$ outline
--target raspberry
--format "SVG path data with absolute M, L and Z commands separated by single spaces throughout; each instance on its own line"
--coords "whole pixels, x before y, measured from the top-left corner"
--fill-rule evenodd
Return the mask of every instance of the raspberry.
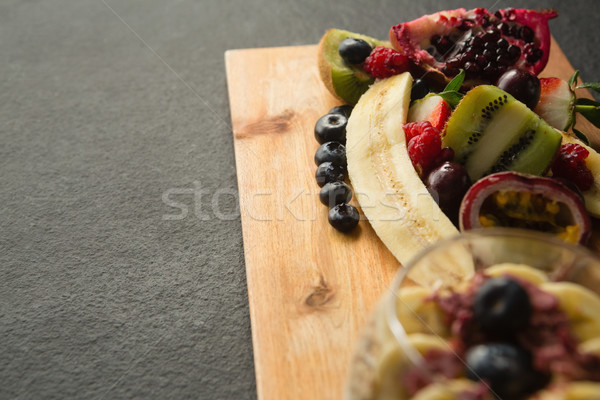
M 552 166 L 553 176 L 563 178 L 571 181 L 576 184 L 578 188 L 582 191 L 590 189 L 595 179 L 585 163 L 585 159 L 589 156 L 589 151 L 579 144 L 569 143 L 561 146 L 559 153 Z
M 409 67 L 409 59 L 401 53 L 393 49 L 381 46 L 377 46 L 366 59 L 364 63 L 364 69 L 376 79 L 381 79 L 385 78 L 408 71 Z
M 406 142 L 408 143 L 413 137 L 418 136 L 426 129 L 431 129 L 433 128 L 432 124 L 428 121 L 424 121 L 420 122 L 412 122 L 404 124 L 403 128 L 405 132 Z
M 441 152 L 441 138 L 438 130 L 430 125 L 430 126 L 423 129 L 420 135 L 415 136 L 411 138 L 408 144 L 408 153 L 413 165 L 415 169 L 421 177 L 426 176 L 430 169 L 435 166 L 436 161 Z

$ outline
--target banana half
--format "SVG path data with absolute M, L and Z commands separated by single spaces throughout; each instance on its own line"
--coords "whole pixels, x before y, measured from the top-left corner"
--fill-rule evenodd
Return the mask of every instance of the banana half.
M 403 125 L 406 121 L 410 100 L 412 78 L 408 72 L 375 82 L 359 100 L 350 117 L 347 127 L 347 142 L 346 146 L 349 176 L 357 199 L 365 215 L 381 240 L 399 261 L 404 264 L 426 247 L 442 239 L 458 234 L 458 230 L 440 209 L 414 169 L 408 154 Z M 471 270 L 471 265 L 458 265 L 459 271 L 453 266 L 453 274 L 464 276 Z

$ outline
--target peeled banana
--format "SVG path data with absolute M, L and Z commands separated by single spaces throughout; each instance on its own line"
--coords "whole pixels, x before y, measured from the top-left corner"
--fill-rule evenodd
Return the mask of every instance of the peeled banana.
M 412 78 L 408 72 L 382 80 L 376 81 L 361 98 L 353 110 L 347 126 L 346 145 L 349 177 L 361 208 L 379 237 L 398 260 L 404 264 L 427 246 L 444 238 L 458 234 L 458 230 L 441 210 L 427 190 L 414 168 L 408 154 L 403 126 L 406 121 L 410 100 Z M 453 273 L 459 276 L 466 276 L 472 267 L 468 264 L 452 266 Z

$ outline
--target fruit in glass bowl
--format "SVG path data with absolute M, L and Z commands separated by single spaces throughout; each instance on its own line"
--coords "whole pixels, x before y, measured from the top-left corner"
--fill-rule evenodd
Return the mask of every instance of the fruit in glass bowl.
M 349 400 L 395 399 L 495 399 L 494 394 L 507 399 L 600 398 L 600 259 L 583 248 L 567 244 L 547 235 L 515 230 L 489 229 L 461 235 L 438 243 L 429 248 L 400 271 L 392 286 L 372 315 L 361 336 L 350 370 L 345 398 Z M 472 272 L 463 277 L 453 271 L 456 264 Z

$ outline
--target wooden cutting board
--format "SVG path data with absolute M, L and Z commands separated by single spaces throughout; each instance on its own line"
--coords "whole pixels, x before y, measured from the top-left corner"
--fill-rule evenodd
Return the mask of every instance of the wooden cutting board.
M 258 396 L 262 400 L 303 399 L 340 399 L 355 340 L 369 312 L 389 284 L 400 265 L 379 240 L 367 222 L 363 220 L 351 235 L 338 234 L 327 222 L 327 208 L 318 201 L 319 188 L 314 179 L 315 166 L 313 158 L 318 145 L 312 134 L 316 120 L 339 102 L 321 84 L 316 64 L 317 46 L 310 46 L 232 50 L 225 55 L 237 171 Z M 574 69 L 553 40 L 550 61 L 544 75 L 569 79 Z M 592 132 L 581 118 L 580 129 Z M 593 130 L 592 141 L 599 143 L 600 136 Z

